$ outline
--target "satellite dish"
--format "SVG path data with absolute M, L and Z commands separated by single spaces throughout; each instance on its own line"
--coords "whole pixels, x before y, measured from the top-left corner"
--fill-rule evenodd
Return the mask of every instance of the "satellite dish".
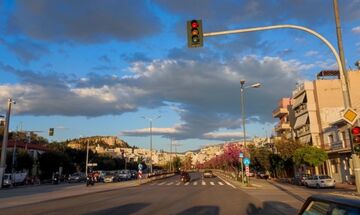
M 359 67 L 357 68 L 360 69 L 360 60 L 358 60 L 355 64 L 355 66 Z

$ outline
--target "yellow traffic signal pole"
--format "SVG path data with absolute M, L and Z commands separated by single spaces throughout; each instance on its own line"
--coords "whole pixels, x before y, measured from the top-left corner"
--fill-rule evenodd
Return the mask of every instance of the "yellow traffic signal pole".
M 323 42 L 331 51 L 335 57 L 339 69 L 342 91 L 344 102 L 345 109 L 351 108 L 349 90 L 348 83 L 344 69 L 344 65 L 343 65 L 339 56 L 336 50 L 328 40 L 314 30 L 302 26 L 285 24 L 283 25 L 276 25 L 259 27 L 239 29 L 235 30 L 229 30 L 225 31 L 213 32 L 204 33 L 202 37 L 207 37 L 224 35 L 233 34 L 246 33 L 251 32 L 271 30 L 278 29 L 295 29 L 307 32 L 315 36 Z M 352 153 L 352 157 L 354 173 L 355 177 L 357 192 L 360 193 L 360 162 L 359 158 L 356 154 Z

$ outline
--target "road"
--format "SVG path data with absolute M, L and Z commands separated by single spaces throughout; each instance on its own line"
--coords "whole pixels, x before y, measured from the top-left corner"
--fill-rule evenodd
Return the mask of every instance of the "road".
M 269 204 L 261 203 L 241 190 L 235 187 L 231 184 L 217 177 L 213 178 L 202 179 L 200 173 L 190 173 L 192 179 L 190 183 L 181 183 L 178 176 L 152 182 L 139 186 L 125 188 L 121 188 L 107 191 L 75 196 L 15 207 L 1 209 L 1 214 L 74 214 L 158 214 L 175 214 L 179 215 L 192 214 L 204 214 L 208 215 L 229 214 L 280 214 L 271 206 L 284 204 L 273 199 Z M 84 187 L 83 189 L 92 189 Z

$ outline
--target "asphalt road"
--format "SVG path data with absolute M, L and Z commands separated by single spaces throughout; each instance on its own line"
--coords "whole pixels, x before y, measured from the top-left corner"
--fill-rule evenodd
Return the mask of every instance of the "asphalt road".
M 33 204 L 1 209 L 1 214 L 52 214 L 157 214 L 174 214 L 178 215 L 195 214 L 213 215 L 224 214 L 280 214 L 273 206 L 284 204 L 275 200 L 265 204 L 261 204 L 246 193 L 219 178 L 210 178 L 202 179 L 200 173 L 190 173 L 192 179 L 190 183 L 181 183 L 178 176 L 171 177 L 163 180 L 155 181 L 144 185 L 133 187 L 116 189 L 109 191 L 95 193 L 47 201 Z

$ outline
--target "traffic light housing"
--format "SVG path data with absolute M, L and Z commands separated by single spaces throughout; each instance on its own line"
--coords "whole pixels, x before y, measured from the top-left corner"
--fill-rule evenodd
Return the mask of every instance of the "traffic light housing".
M 360 127 L 358 126 L 354 126 L 356 127 L 353 127 L 351 131 L 352 135 L 352 139 L 354 150 L 356 153 L 360 153 Z
M 54 128 L 49 128 L 49 133 L 48 131 L 49 135 L 49 136 L 53 136 L 54 134 Z
M 203 47 L 203 35 L 202 24 L 202 20 L 190 20 L 192 21 L 187 21 L 187 29 L 188 43 L 188 47 L 191 48 Z

